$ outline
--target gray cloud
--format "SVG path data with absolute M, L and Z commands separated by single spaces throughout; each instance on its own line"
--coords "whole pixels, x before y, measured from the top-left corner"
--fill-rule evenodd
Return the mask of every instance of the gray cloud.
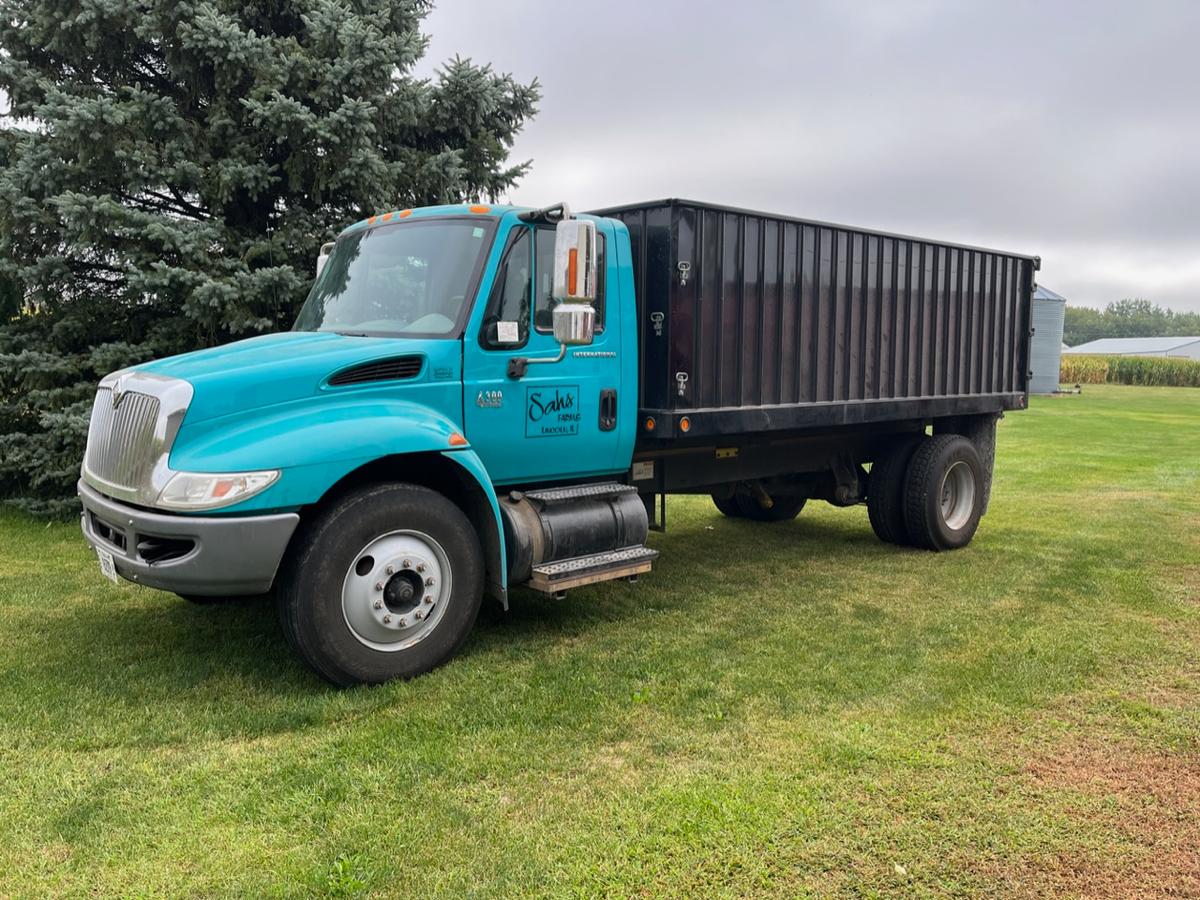
M 1178 308 L 1200 309 L 1200 2 L 967 3 L 949 0 L 709 3 L 650 0 L 581 4 L 535 0 L 470 3 L 445 1 L 426 21 L 432 40 L 425 71 L 457 53 L 544 83 L 543 108 L 516 144 L 515 159 L 533 158 L 534 169 L 510 199 L 535 205 L 566 198 L 581 209 L 660 196 L 684 196 L 1035 253 L 1045 259 L 1040 280 L 1077 303 L 1098 306 L 1133 294 Z

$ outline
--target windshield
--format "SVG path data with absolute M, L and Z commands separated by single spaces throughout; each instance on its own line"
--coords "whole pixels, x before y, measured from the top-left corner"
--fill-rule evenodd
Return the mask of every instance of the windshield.
M 454 331 L 492 230 L 488 220 L 472 219 L 417 220 L 370 230 L 359 230 L 339 240 L 318 277 L 296 321 L 295 331 L 329 331 L 362 335 L 403 335 L 444 336 Z

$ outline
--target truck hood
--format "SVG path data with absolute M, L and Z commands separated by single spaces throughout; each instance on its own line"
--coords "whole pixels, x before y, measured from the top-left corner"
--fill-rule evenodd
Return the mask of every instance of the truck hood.
M 390 385 L 458 380 L 461 376 L 461 353 L 459 341 L 345 336 L 327 332 L 287 332 L 256 337 L 221 346 L 174 356 L 134 367 L 138 370 L 182 379 L 193 385 L 194 395 L 185 420 L 190 424 L 242 411 L 308 398 L 329 390 L 353 390 L 372 387 L 371 383 L 332 389 L 326 384 L 330 376 L 356 365 L 409 356 L 420 356 L 424 364 L 416 377 Z

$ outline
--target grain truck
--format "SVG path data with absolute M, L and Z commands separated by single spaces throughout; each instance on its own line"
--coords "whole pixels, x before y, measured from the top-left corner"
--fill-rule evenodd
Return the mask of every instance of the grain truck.
M 997 418 L 1027 404 L 1030 310 L 1037 257 L 682 200 L 662 200 L 574 215 L 564 203 L 540 209 L 460 204 L 391 211 L 354 224 L 321 250 L 316 279 L 292 329 L 135 366 L 105 376 L 96 394 L 79 486 L 83 531 L 105 576 L 175 593 L 198 604 L 247 595 L 271 595 L 287 641 L 314 671 L 340 686 L 421 675 L 454 655 L 471 629 L 485 595 L 506 606 L 515 587 L 559 597 L 572 588 L 646 575 L 657 556 L 647 534 L 666 527 L 669 494 L 709 495 L 720 514 L 769 526 L 794 519 L 810 501 L 865 507 L 870 525 L 882 541 L 933 552 L 968 545 L 989 503 Z

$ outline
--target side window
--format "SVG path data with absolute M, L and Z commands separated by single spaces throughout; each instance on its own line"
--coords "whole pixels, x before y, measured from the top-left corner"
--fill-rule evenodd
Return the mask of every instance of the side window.
M 488 303 L 483 322 L 481 342 L 484 347 L 494 349 L 522 347 L 528 340 L 532 289 L 533 285 L 532 246 L 529 228 L 522 227 L 514 233 L 504 254 Z
M 552 296 L 555 232 L 553 228 L 544 227 L 537 229 L 536 262 L 536 283 L 534 314 L 535 327 L 540 334 L 552 332 L 552 314 L 557 302 Z M 597 234 L 597 297 L 593 304 L 596 311 L 596 331 L 600 333 L 604 329 L 606 268 L 605 259 L 605 239 L 603 234 Z

